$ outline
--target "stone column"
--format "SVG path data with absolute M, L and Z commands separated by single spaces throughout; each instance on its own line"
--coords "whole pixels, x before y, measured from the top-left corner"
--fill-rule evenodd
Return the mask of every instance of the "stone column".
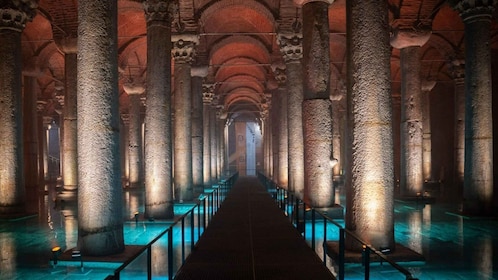
M 192 102 L 191 63 L 195 55 L 194 48 L 199 42 L 198 36 L 182 34 L 184 35 L 172 35 L 173 46 L 172 53 L 175 63 L 174 72 L 174 83 L 175 87 L 174 100 L 174 161 L 174 176 L 175 198 L 180 202 L 193 200 L 192 165 Z
M 203 88 L 202 86 L 203 78 L 207 76 L 208 72 L 208 67 L 195 67 L 191 69 L 192 83 L 192 129 L 191 133 L 192 139 L 192 177 L 193 189 L 196 196 L 202 193 L 204 188 L 203 159 L 204 161 L 203 154 L 203 122 Z
M 454 151 L 454 160 L 455 178 L 454 176 L 456 191 L 459 195 L 463 194 L 464 175 L 465 135 L 465 59 L 452 59 L 449 64 L 450 71 L 454 80 Z
M 303 92 L 302 67 L 300 61 L 302 58 L 302 34 L 298 33 L 280 33 L 277 40 L 283 57 L 286 64 L 287 88 L 288 95 L 287 104 L 287 113 L 288 141 L 288 189 L 293 192 L 300 199 L 304 199 L 304 155 L 303 124 L 302 114 Z
M 57 39 L 56 42 L 58 47 L 64 54 L 65 68 L 64 103 L 62 117 L 63 115 L 62 134 L 62 152 L 61 154 L 63 187 L 65 191 L 75 191 L 78 187 L 78 170 L 77 147 L 77 74 L 77 38 L 68 38 Z
M 420 71 L 421 67 L 420 48 L 429 40 L 431 33 L 430 24 L 426 23 L 421 27 L 416 25 L 410 20 L 400 20 L 393 22 L 393 35 L 390 42 L 393 47 L 400 49 L 401 85 L 401 152 L 400 185 L 401 195 L 411 197 L 417 196 L 423 193 L 423 154 L 422 103 L 421 80 Z
M 431 124 L 430 119 L 431 115 L 430 106 L 430 94 L 436 83 L 436 81 L 424 80 L 421 85 L 422 97 L 422 118 L 423 136 L 423 140 L 422 144 L 423 148 L 423 176 L 424 182 L 429 182 L 433 180 L 432 175 L 432 151 Z
M 280 91 L 277 89 L 273 89 L 272 94 L 271 101 L 273 105 L 270 110 L 270 122 L 272 123 L 271 128 L 271 147 L 272 169 L 272 178 L 274 182 L 278 182 L 279 174 L 279 153 L 278 155 L 279 147 L 279 138 L 280 134 L 278 122 L 278 118 L 280 106 L 277 105 L 280 104 Z
M 23 110 L 23 121 L 24 167 L 25 188 L 28 194 L 36 194 L 38 185 L 38 129 L 37 106 L 37 100 L 39 89 L 37 81 L 37 76 L 41 75 L 41 72 L 37 66 L 34 71 L 24 72 L 25 76 L 24 75 Z
M 46 140 L 46 126 L 44 122 L 45 117 L 43 116 L 47 103 L 46 101 L 42 101 L 38 100 L 37 103 L 37 120 L 38 148 L 37 146 L 38 153 L 38 157 L 37 161 L 38 167 L 38 182 L 44 186 L 46 180 L 45 173 L 46 175 L 45 162 L 46 153 L 45 155 L 47 141 Z
M 150 218 L 170 219 L 174 217 L 173 206 L 172 157 L 171 106 L 171 27 L 173 2 L 165 0 L 148 0 L 143 3 L 147 24 L 147 70 L 146 79 L 147 90 L 145 120 L 145 140 L 145 215 Z
M 123 222 L 123 203 L 120 162 L 119 111 L 117 47 L 117 2 L 102 0 L 89 0 L 78 3 L 78 64 L 77 98 L 78 168 L 79 181 L 78 186 L 78 245 L 83 255 L 92 256 L 117 254 L 124 250 Z
M 217 156 L 218 150 L 218 145 L 217 140 L 218 142 L 216 131 L 217 131 L 216 106 L 213 104 L 217 103 L 216 99 L 211 105 L 210 112 L 210 130 L 211 162 L 211 183 L 213 184 L 217 182 L 217 172 L 218 160 Z
M 393 137 L 392 133 L 390 51 L 389 41 L 387 1 L 367 0 L 352 0 L 346 2 L 347 7 L 348 43 L 347 47 L 349 51 L 348 56 L 348 117 L 351 129 L 347 143 L 351 143 L 348 148 L 351 159 L 347 178 L 350 189 L 346 192 L 347 196 L 346 227 L 354 232 L 361 238 L 376 248 L 389 248 L 394 251 L 394 204 Z M 346 246 L 356 250 L 361 250 L 361 245 L 356 242 L 348 241 Z
M 140 80 L 136 81 L 132 80 L 124 84 L 123 87 L 124 91 L 128 94 L 129 102 L 128 141 L 128 149 L 129 187 L 143 187 L 143 172 L 142 168 L 143 164 L 142 145 L 142 125 L 140 113 L 141 111 L 141 96 L 145 91 L 144 83 Z
M 0 214 L 8 214 L 24 212 L 25 200 L 24 180 L 23 171 L 23 162 L 22 127 L 23 121 L 21 109 L 22 83 L 22 72 L 21 65 L 22 61 L 21 46 L 21 33 L 24 29 L 26 22 L 31 20 L 36 15 L 37 1 L 25 1 L 9 2 L 11 1 L 0 4 L 0 52 L 0 69 L 2 69 L 0 76 L 0 112 L 9 112 L 0 114 L 0 153 L 3 157 L 0 161 L 0 168 L 1 172 L 0 181 Z
M 271 66 L 275 79 L 278 83 L 279 87 L 274 91 L 278 92 L 278 102 L 277 106 L 279 109 L 275 121 L 278 127 L 278 161 L 278 173 L 277 182 L 282 188 L 288 189 L 288 181 L 289 169 L 288 162 L 289 158 L 288 133 L 288 109 L 288 96 L 286 88 L 285 90 L 287 78 L 285 72 L 286 66 L 282 63 L 273 63 Z
M 223 174 L 226 169 L 225 164 L 225 127 L 227 115 L 223 105 L 218 105 L 216 115 L 217 123 L 216 128 L 217 148 L 217 177 L 219 181 L 222 178 Z
M 493 203 L 493 169 L 492 92 L 490 37 L 490 25 L 494 7 L 498 1 L 476 1 L 462 0 L 452 4 L 454 9 L 458 11 L 463 20 L 465 27 L 465 152 L 464 197 L 463 212 L 474 215 L 488 215 L 492 213 Z
M 203 180 L 204 188 L 208 187 L 212 184 L 211 163 L 211 128 L 213 125 L 211 122 L 210 113 L 211 115 L 211 103 L 213 102 L 214 88 L 214 84 L 204 84 L 203 87 L 203 150 Z
M 305 200 L 315 207 L 329 207 L 334 205 L 333 177 L 331 164 L 332 158 L 332 120 L 331 103 L 329 98 L 330 92 L 329 24 L 328 15 L 328 6 L 334 1 L 325 1 L 293 0 L 302 7 L 303 29 L 303 86 L 304 90 L 303 101 L 303 122 L 305 143 L 304 147 L 305 185 Z

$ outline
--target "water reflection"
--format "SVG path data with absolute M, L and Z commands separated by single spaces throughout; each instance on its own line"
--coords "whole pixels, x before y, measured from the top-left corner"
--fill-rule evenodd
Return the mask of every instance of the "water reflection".
M 17 255 L 15 238 L 13 237 L 14 233 L 10 232 L 0 232 L 0 270 L 2 277 L 7 277 L 4 279 L 10 279 L 15 278 L 16 272 L 16 261 Z

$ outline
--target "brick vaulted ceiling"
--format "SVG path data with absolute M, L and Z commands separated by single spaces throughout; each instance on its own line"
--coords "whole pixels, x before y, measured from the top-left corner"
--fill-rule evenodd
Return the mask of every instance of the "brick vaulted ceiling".
M 276 39 L 278 32 L 292 32 L 300 18 L 300 11 L 291 0 L 178 0 L 179 11 L 174 16 L 172 27 L 173 33 L 187 32 L 200 34 L 200 40 L 194 65 L 209 65 L 209 72 L 205 82 L 214 85 L 218 103 L 222 105 L 232 118 L 238 117 L 257 119 L 267 103 L 275 82 L 271 69 L 271 64 L 283 62 Z M 22 37 L 24 71 L 30 71 L 30 67 L 39 66 L 38 81 L 41 89 L 39 100 L 46 101 L 45 114 L 55 116 L 61 107 L 64 79 L 64 56 L 58 47 L 61 41 L 77 37 L 77 0 L 40 0 L 38 14 L 26 27 Z M 428 43 L 422 47 L 422 78 L 443 82 L 453 80 L 448 62 L 454 58 L 463 58 L 463 47 L 464 26 L 458 14 L 443 0 L 389 0 L 389 14 L 392 26 L 415 22 L 425 24 L 432 28 L 432 34 Z M 118 25 L 120 92 L 121 111 L 126 114 L 128 98 L 121 88 L 123 83 L 132 80 L 144 80 L 147 64 L 146 57 L 146 24 L 141 1 L 118 0 Z M 346 0 L 336 0 L 329 8 L 331 84 L 331 95 L 338 95 L 344 92 L 346 69 Z M 391 61 L 392 87 L 393 97 L 399 96 L 400 84 L 399 51 L 393 48 Z M 492 22 L 492 49 L 498 49 L 496 16 Z

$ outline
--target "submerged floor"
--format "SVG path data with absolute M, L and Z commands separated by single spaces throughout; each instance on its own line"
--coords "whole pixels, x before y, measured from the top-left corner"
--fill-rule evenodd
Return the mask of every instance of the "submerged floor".
M 439 203 L 429 204 L 395 201 L 395 222 L 396 242 L 424 255 L 426 263 L 400 263 L 419 279 L 498 279 L 498 221 L 494 219 L 472 219 L 455 215 L 456 207 Z M 23 219 L 7 221 L 0 221 L 0 279 L 103 279 L 114 272 L 116 264 L 102 264 L 86 263 L 83 273 L 77 264 L 61 264 L 54 268 L 51 262 L 51 248 L 58 245 L 64 250 L 75 247 L 77 240 L 77 218 L 75 214 L 75 203 L 70 200 L 56 203 L 57 191 L 54 185 L 47 186 L 48 192 L 41 194 L 32 204 L 40 214 Z M 166 223 L 142 221 L 134 223 L 134 212 L 143 213 L 143 191 L 124 191 L 125 216 L 128 220 L 125 224 L 125 241 L 126 245 L 145 244 L 159 234 L 166 227 Z M 371 279 L 404 279 L 403 275 L 387 264 L 373 264 L 371 268 Z M 364 279 L 362 264 L 348 264 L 346 268 L 345 279 Z M 327 227 L 327 240 L 337 240 L 338 230 L 333 227 Z M 178 213 L 186 210 L 190 205 L 177 205 L 174 210 Z M 158 254 L 155 265 L 160 272 L 162 256 Z M 323 227 L 316 226 L 317 236 L 323 236 Z M 328 260 L 328 267 L 335 273 L 335 265 Z M 308 243 L 310 242 L 308 234 L 311 230 L 308 223 L 306 230 Z M 317 246 L 317 255 L 322 256 L 321 247 Z M 136 279 L 143 279 L 144 275 L 136 275 Z M 159 279 L 168 279 L 165 275 Z M 338 220 L 342 225 L 345 221 Z

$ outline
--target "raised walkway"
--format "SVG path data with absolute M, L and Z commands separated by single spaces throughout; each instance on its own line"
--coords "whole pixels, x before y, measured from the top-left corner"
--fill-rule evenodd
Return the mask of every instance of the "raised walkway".
M 240 280 L 249 279 L 258 280 L 269 279 L 273 280 L 278 279 L 309 279 L 318 280 L 335 279 L 331 272 L 324 266 L 319 258 L 306 243 L 300 234 L 292 225 L 256 177 L 239 177 L 227 197 L 201 237 L 193 251 L 175 277 L 176 280 Z

